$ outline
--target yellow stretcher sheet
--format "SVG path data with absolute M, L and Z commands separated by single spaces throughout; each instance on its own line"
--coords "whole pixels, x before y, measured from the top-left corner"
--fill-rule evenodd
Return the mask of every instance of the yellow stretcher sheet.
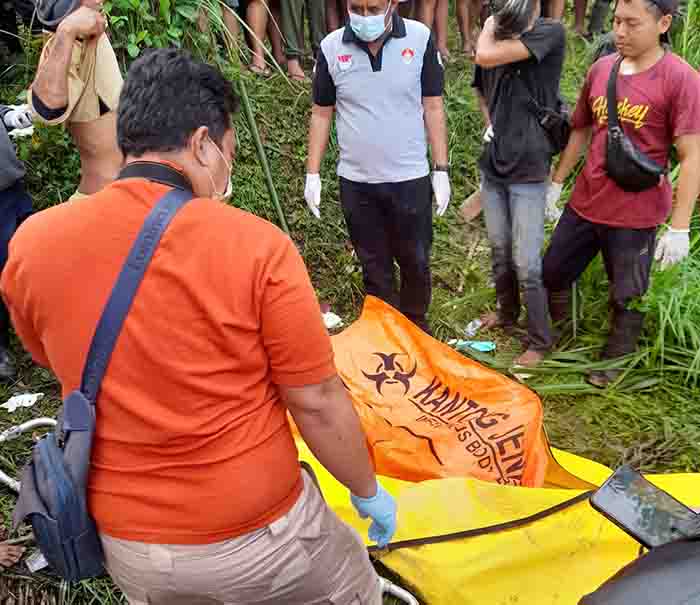
M 394 572 L 428 605 L 576 605 L 581 597 L 593 591 L 607 579 L 640 554 L 639 545 L 593 509 L 586 501 L 522 528 L 439 544 L 401 549 L 386 554 L 374 553 L 375 558 Z M 467 478 L 440 479 L 414 483 L 380 477 L 384 486 L 396 497 L 398 505 L 398 527 L 394 541 L 451 533 L 493 525 L 529 516 L 572 498 L 583 490 L 515 487 Z M 366 540 L 368 523 L 359 519 L 351 507 L 347 490 L 333 479 L 315 460 L 304 444 L 299 442 L 301 458 L 311 463 L 317 475 L 325 498 L 342 519 L 357 529 Z M 680 475 L 646 476 L 652 481 L 691 507 L 700 507 L 700 476 Z M 554 454 L 569 469 L 598 485 L 612 472 L 596 463 L 554 450 Z
M 449 534 L 523 519 L 571 499 L 601 483 L 611 474 L 611 470 L 590 460 L 549 448 L 543 426 L 541 401 L 529 389 L 466 358 L 418 330 L 399 313 L 377 299 L 368 296 L 361 318 L 333 339 L 336 364 L 361 419 L 381 482 L 398 500 L 398 527 L 394 541 Z M 573 605 L 640 554 L 639 545 L 583 501 L 522 527 L 464 539 L 373 554 L 430 605 Z M 301 458 L 311 463 L 326 499 L 339 516 L 366 537 L 369 523 L 360 520 L 352 509 L 347 492 L 315 459 L 301 439 L 297 439 Z M 649 476 L 654 482 L 691 507 L 700 507 L 699 475 Z

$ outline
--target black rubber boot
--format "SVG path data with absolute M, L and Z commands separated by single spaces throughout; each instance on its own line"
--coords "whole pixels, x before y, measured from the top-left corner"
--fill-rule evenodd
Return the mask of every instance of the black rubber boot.
M 612 325 L 606 346 L 601 359 L 613 359 L 633 353 L 636 349 L 643 326 L 644 315 L 636 311 L 615 309 Z M 587 379 L 590 384 L 603 388 L 616 381 L 623 369 L 611 369 L 609 370 L 596 370 L 591 372 Z

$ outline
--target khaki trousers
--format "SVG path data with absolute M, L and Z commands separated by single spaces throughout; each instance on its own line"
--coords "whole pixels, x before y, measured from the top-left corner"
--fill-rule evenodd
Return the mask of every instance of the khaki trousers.
M 304 472 L 304 488 L 302 494 L 289 513 L 267 527 L 220 543 L 200 545 L 160 545 L 121 540 L 102 534 L 107 570 L 132 605 L 381 605 L 382 599 L 379 579 L 371 564 L 366 550 L 358 534 L 340 520 L 326 504 L 311 478 Z M 207 514 L 205 504 L 201 514 Z

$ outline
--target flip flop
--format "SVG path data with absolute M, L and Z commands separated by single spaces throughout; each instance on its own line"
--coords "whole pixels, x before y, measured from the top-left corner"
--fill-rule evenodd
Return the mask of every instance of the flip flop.
M 305 73 L 304 75 L 294 74 L 295 75 L 288 74 L 288 77 L 292 80 L 299 83 L 304 84 L 308 84 L 312 81 L 307 77 Z
M 253 64 L 247 66 L 248 71 L 257 76 L 267 78 L 271 76 L 272 72 L 267 66 L 263 67 Z

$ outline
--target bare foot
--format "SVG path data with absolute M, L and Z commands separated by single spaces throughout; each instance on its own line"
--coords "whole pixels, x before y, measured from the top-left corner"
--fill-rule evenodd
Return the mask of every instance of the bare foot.
M 287 65 L 287 69 L 289 78 L 295 81 L 305 83 L 309 81 L 306 75 L 298 60 L 294 59 L 289 59 Z
M 271 76 L 271 70 L 265 65 L 262 66 L 254 63 L 252 63 L 248 66 L 248 70 L 252 73 L 260 77 L 267 77 Z
M 10 567 L 19 561 L 25 550 L 23 546 L 12 545 L 4 543 L 0 543 L 0 564 L 4 567 Z
M 544 353 L 539 352 L 532 349 L 528 349 L 522 354 L 514 360 L 514 365 L 520 367 L 531 368 L 536 366 L 540 364 L 544 358 Z
M 521 329 L 516 322 L 506 322 L 503 320 L 498 312 L 487 312 L 479 318 L 482 323 L 482 328 L 487 329 L 500 328 L 508 336 L 520 338 L 523 343 L 523 346 L 527 346 L 526 332 Z
M 482 323 L 482 328 L 486 329 L 490 329 L 504 326 L 498 313 L 499 312 L 490 312 L 481 316 L 480 319 Z

